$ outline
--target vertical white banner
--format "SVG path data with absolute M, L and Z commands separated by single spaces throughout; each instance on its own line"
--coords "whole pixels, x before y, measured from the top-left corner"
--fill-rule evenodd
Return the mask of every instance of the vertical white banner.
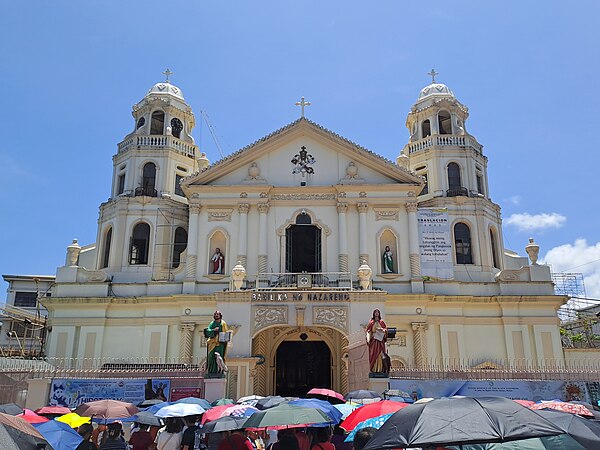
M 419 209 L 417 213 L 421 267 L 421 275 L 441 279 L 454 279 L 453 265 L 452 242 L 448 213 L 446 209 L 429 209 Z

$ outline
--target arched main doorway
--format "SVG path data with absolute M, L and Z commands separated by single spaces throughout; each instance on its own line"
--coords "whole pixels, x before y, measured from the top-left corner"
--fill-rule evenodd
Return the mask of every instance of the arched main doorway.
M 305 397 L 308 391 L 314 387 L 331 388 L 331 352 L 325 341 L 284 341 L 278 346 L 276 354 L 276 368 L 275 395 Z

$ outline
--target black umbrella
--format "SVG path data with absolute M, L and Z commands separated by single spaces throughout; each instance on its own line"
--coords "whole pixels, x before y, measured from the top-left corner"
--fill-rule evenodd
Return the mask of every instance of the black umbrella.
M 129 422 L 133 421 L 140 424 L 144 424 L 152 426 L 159 426 L 159 427 L 163 425 L 161 419 L 157 417 L 149 411 L 141 411 L 136 414 L 131 417 L 131 418 L 123 420 Z
M 374 391 L 370 390 L 356 390 L 348 393 L 344 398 L 348 401 L 357 400 L 370 399 L 374 399 L 381 398 L 380 394 Z
M 564 434 L 562 430 L 534 412 L 509 399 L 498 397 L 473 398 L 465 397 L 453 397 L 433 400 L 429 402 L 412 404 L 400 410 L 390 417 L 367 444 L 364 450 L 455 445 L 502 442 L 538 437 Z
M 225 416 L 215 420 L 205 423 L 201 428 L 201 433 L 212 433 L 228 431 L 236 430 L 244 428 L 244 423 L 247 421 L 248 417 L 241 417 Z
M 280 396 L 269 396 L 262 399 L 258 400 L 255 406 L 257 409 L 262 410 L 268 409 L 276 406 L 280 404 L 285 403 L 289 400 Z
M 140 408 L 144 408 L 148 407 L 161 403 L 165 402 L 164 401 L 160 399 L 147 399 L 149 400 L 145 400 L 142 402 L 137 404 L 136 406 Z
M 583 418 L 574 414 L 548 409 L 535 411 L 540 415 L 558 427 L 572 437 L 586 448 L 600 448 L 600 423 L 593 420 Z
M 18 417 L 4 414 L 0 414 L 0 449 L 5 450 L 37 450 L 39 449 L 52 450 L 52 447 L 34 427 L 23 419 Z
M 21 407 L 14 403 L 6 403 L 8 404 L 4 404 L 0 405 L 0 413 L 2 413 L 16 416 L 17 415 L 22 414 L 24 411 Z

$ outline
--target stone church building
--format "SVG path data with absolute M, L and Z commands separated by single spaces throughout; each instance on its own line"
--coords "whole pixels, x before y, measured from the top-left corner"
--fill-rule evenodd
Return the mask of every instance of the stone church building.
M 211 163 L 194 142 L 195 117 L 180 88 L 167 81 L 155 84 L 133 109 L 132 129 L 116 147 L 109 200 L 100 205 L 96 243 L 82 247 L 75 241 L 68 247 L 66 264 L 58 269 L 51 297 L 44 299 L 49 327 L 46 352 L 50 361 L 94 361 L 202 364 L 207 348 L 202 332 L 218 309 L 234 334 L 225 359 L 229 368 L 228 395 L 268 394 L 300 395 L 313 386 L 328 387 L 341 392 L 368 386 L 364 331 L 374 309 L 380 309 L 384 320 L 396 333 L 387 344 L 394 374 L 413 367 L 508 366 L 523 360 L 538 367 L 565 364 L 556 311 L 567 299 L 554 293 L 549 267 L 537 264 L 536 243 L 527 246 L 532 261 L 504 248 L 500 207 L 491 200 L 486 158 L 482 146 L 467 128 L 468 110 L 446 85 L 434 81 L 421 90 L 405 121 L 410 137 L 394 163 L 303 116 L 219 161 Z

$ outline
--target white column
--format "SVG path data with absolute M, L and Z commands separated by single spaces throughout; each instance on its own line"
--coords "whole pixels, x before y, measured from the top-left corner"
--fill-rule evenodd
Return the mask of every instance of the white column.
M 417 209 L 417 201 L 414 197 L 406 203 L 406 208 L 408 212 L 408 222 L 409 244 L 409 254 L 411 278 L 415 278 L 420 277 L 421 273 L 420 268 L 420 260 L 419 245 L 418 232 Z
M 346 216 L 348 205 L 347 203 L 337 203 L 338 221 L 338 253 L 339 269 L 337 269 L 341 272 L 348 272 L 348 259 L 347 236 L 347 227 Z
M 426 331 L 428 328 L 428 324 L 423 322 L 413 322 L 412 324 L 414 347 L 414 352 L 415 366 L 418 368 L 425 368 L 428 359 L 426 338 Z
M 181 333 L 180 338 L 180 347 L 179 351 L 180 362 L 183 364 L 191 364 L 193 355 L 193 340 L 195 324 L 193 323 L 180 323 L 179 329 Z
M 199 234 L 199 217 L 201 205 L 197 204 L 189 204 L 189 219 L 188 240 L 186 266 L 186 279 L 191 280 L 196 280 L 197 258 L 197 253 Z
M 238 245 L 238 255 L 237 259 L 241 264 L 242 266 L 246 267 L 247 263 L 247 237 L 248 233 L 247 229 L 248 219 L 248 214 L 250 206 L 248 203 L 242 203 L 238 205 L 239 216 L 240 214 L 239 222 Z
M 358 203 L 357 206 L 359 213 L 359 261 L 362 265 L 363 261 L 367 263 L 369 262 L 368 258 L 367 235 L 367 219 L 368 203 Z
M 268 255 L 268 238 L 267 219 L 267 215 L 269 208 L 269 203 L 258 203 L 259 217 L 259 229 L 258 252 L 258 273 L 267 273 Z

